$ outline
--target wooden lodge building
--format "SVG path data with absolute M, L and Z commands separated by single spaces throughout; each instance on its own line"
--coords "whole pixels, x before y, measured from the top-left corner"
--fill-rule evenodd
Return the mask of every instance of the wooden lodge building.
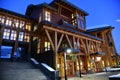
M 110 67 L 117 66 L 118 62 L 116 49 L 115 47 L 114 40 L 112 36 L 112 30 L 115 28 L 111 26 L 103 26 L 103 27 L 86 30 L 86 18 L 84 17 L 88 16 L 88 13 L 74 5 L 66 0 L 53 0 L 50 4 L 46 3 L 35 5 L 29 5 L 27 8 L 25 15 L 20 14 L 15 12 L 0 8 L 0 48 L 3 46 L 12 46 L 11 57 L 16 54 L 19 50 L 20 47 L 21 49 L 21 57 L 27 58 L 29 59 L 32 57 L 39 61 L 39 62 L 48 64 L 50 66 L 56 70 L 59 70 L 61 78 L 62 77 L 64 77 L 64 54 L 66 49 L 70 49 L 73 51 L 69 54 L 67 54 L 66 58 L 66 62 L 67 76 L 75 76 L 80 70 L 82 73 L 86 73 L 90 71 L 88 70 L 92 70 L 93 72 L 97 72 L 102 71 L 103 68 L 110 66 Z M 1 51 L 0 54 L 4 54 Z

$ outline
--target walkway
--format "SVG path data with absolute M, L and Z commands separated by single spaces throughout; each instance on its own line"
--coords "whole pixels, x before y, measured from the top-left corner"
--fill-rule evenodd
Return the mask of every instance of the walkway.
M 47 79 L 44 75 L 40 70 L 40 69 L 35 68 L 34 66 L 27 62 L 16 61 L 10 62 L 12 61 L 0 61 L 0 80 L 47 80 Z
M 106 72 L 108 73 L 104 72 L 92 74 L 82 75 L 81 79 L 80 77 L 67 78 L 69 79 L 67 80 L 109 80 L 108 76 L 115 75 L 120 73 L 120 71 L 116 72 Z M 64 80 L 63 78 L 62 80 Z

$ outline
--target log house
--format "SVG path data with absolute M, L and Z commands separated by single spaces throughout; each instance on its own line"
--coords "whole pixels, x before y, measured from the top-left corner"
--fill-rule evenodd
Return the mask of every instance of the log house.
M 65 49 L 69 48 L 72 50 L 71 54 L 67 54 L 66 60 L 67 70 L 67 76 L 75 76 L 79 75 L 79 70 L 83 74 L 87 73 L 91 71 L 94 72 L 98 72 L 102 71 L 102 69 L 109 66 L 113 67 L 118 65 L 117 53 L 116 50 L 113 37 L 112 36 L 112 31 L 113 27 L 109 26 L 103 26 L 102 28 L 98 28 L 86 30 L 86 18 L 84 17 L 89 16 L 87 12 L 79 8 L 66 0 L 54 0 L 50 3 L 44 3 L 36 5 L 29 5 L 27 8 L 25 15 L 24 15 L 0 8 L 0 48 L 1 50 L 1 46 L 12 46 L 12 50 L 11 54 L 13 57 L 18 50 L 19 52 L 19 47 L 23 48 L 21 53 L 22 57 L 29 59 L 32 57 L 39 61 L 39 62 L 48 64 L 48 65 L 56 70 L 59 70 L 61 78 L 62 77 L 64 77 L 64 55 Z M 0 54 L 2 54 L 1 51 Z

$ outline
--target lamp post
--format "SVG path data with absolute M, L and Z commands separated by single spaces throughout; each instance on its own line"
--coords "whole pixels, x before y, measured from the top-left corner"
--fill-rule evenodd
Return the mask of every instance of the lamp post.
M 66 53 L 71 53 L 73 51 L 71 49 L 67 49 L 64 53 L 64 74 L 65 80 L 67 80 L 67 76 L 66 71 L 67 71 L 66 60 Z

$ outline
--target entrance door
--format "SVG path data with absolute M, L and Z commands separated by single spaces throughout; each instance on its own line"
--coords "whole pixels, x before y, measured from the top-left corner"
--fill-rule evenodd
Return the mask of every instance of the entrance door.
M 74 62 L 71 60 L 67 60 L 67 75 L 68 77 L 73 76 L 75 75 L 74 66 Z

